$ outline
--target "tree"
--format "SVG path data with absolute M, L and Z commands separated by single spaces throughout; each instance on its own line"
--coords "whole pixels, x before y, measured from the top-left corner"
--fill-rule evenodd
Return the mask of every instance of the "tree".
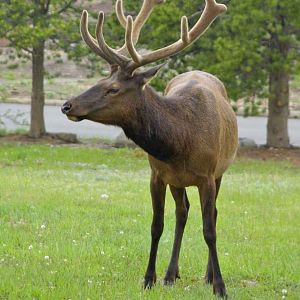
M 17 50 L 18 55 L 26 55 L 30 57 L 32 62 L 32 84 L 31 107 L 31 112 L 30 135 L 36 139 L 46 133 L 43 110 L 45 100 L 44 91 L 44 55 L 46 46 L 52 49 L 65 49 L 72 50 L 73 56 L 79 56 L 83 51 L 80 46 L 74 44 L 81 40 L 79 32 L 79 23 L 80 15 L 77 11 L 75 5 L 76 0 L 32 0 L 28 1 L 18 0 L 2 0 L 0 4 L 0 37 L 6 37 L 10 42 L 11 46 Z

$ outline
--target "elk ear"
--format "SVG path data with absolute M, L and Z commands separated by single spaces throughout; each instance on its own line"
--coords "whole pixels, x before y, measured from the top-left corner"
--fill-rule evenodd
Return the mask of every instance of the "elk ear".
M 151 68 L 143 72 L 139 73 L 138 73 L 136 78 L 140 85 L 144 85 L 148 83 L 156 76 L 159 71 L 166 63 L 164 63 L 159 65 L 158 65 Z

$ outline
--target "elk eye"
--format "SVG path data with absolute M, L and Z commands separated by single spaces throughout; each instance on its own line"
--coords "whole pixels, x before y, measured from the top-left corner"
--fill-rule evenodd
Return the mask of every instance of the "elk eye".
M 117 88 L 112 88 L 108 90 L 107 94 L 117 94 L 119 91 L 119 89 Z

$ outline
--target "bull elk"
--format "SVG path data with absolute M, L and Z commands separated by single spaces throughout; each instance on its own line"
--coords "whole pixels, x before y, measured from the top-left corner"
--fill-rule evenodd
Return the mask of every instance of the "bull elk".
M 150 288 L 156 283 L 156 272 L 155 268 L 158 244 L 163 231 L 166 187 L 168 184 L 176 205 L 176 227 L 172 255 L 164 280 L 164 284 L 173 284 L 179 276 L 178 261 L 183 234 L 190 206 L 185 187 L 196 186 L 199 191 L 201 206 L 204 238 L 209 250 L 205 281 L 213 285 L 213 290 L 216 295 L 226 297 L 226 291 L 219 265 L 216 247 L 216 224 L 217 216 L 216 201 L 223 173 L 233 161 L 237 150 L 237 127 L 235 115 L 230 105 L 224 85 L 213 75 L 199 71 L 193 71 L 182 74 L 172 79 L 167 86 L 163 96 L 147 84 L 157 73 L 162 65 L 155 66 L 145 71 L 136 70 L 143 66 L 171 56 L 181 51 L 200 37 L 218 15 L 226 11 L 226 5 L 215 3 L 215 0 L 207 0 L 203 13 L 195 25 L 189 30 L 187 17 L 183 16 L 181 20 L 181 38 L 169 46 L 142 55 L 135 48 L 142 28 L 155 6 L 164 2 L 163 0 L 144 0 L 143 5 L 135 20 L 130 16 L 125 17 L 121 0 L 116 2 L 116 12 L 120 23 L 125 29 L 125 44 L 117 50 L 107 45 L 103 35 L 104 12 L 99 12 L 95 38 L 88 32 L 88 12 L 83 10 L 80 27 L 82 38 L 91 49 L 110 64 L 111 70 L 109 77 L 101 80 L 87 91 L 65 103 L 62 107 L 62 111 L 72 121 L 88 120 L 121 127 L 127 136 L 148 153 L 149 162 L 152 171 L 150 186 L 153 210 L 153 219 L 151 229 L 152 240 L 149 261 L 144 280 L 144 288 Z

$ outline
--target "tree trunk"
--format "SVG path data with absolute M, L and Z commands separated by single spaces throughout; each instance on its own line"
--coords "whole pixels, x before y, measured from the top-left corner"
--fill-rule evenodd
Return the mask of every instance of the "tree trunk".
M 289 142 L 288 129 L 289 103 L 289 74 L 284 70 L 278 70 L 271 72 L 269 80 L 269 105 L 268 103 L 269 111 L 267 129 L 267 145 L 271 147 L 282 148 L 286 148 L 290 146 Z
M 32 55 L 32 83 L 31 106 L 31 115 L 30 132 L 30 136 L 34 138 L 38 138 L 45 134 L 44 109 L 44 104 L 45 100 L 44 93 L 44 52 L 45 42 L 41 41 L 33 48 Z
M 279 1 L 276 6 L 275 19 L 275 24 L 280 25 L 280 30 L 272 31 L 270 34 L 270 60 L 269 83 L 269 99 L 268 103 L 269 111 L 267 129 L 267 144 L 269 147 L 282 148 L 286 148 L 290 146 L 289 141 L 288 128 L 289 106 L 289 69 L 287 65 L 290 46 L 287 37 L 289 35 L 285 14 Z

